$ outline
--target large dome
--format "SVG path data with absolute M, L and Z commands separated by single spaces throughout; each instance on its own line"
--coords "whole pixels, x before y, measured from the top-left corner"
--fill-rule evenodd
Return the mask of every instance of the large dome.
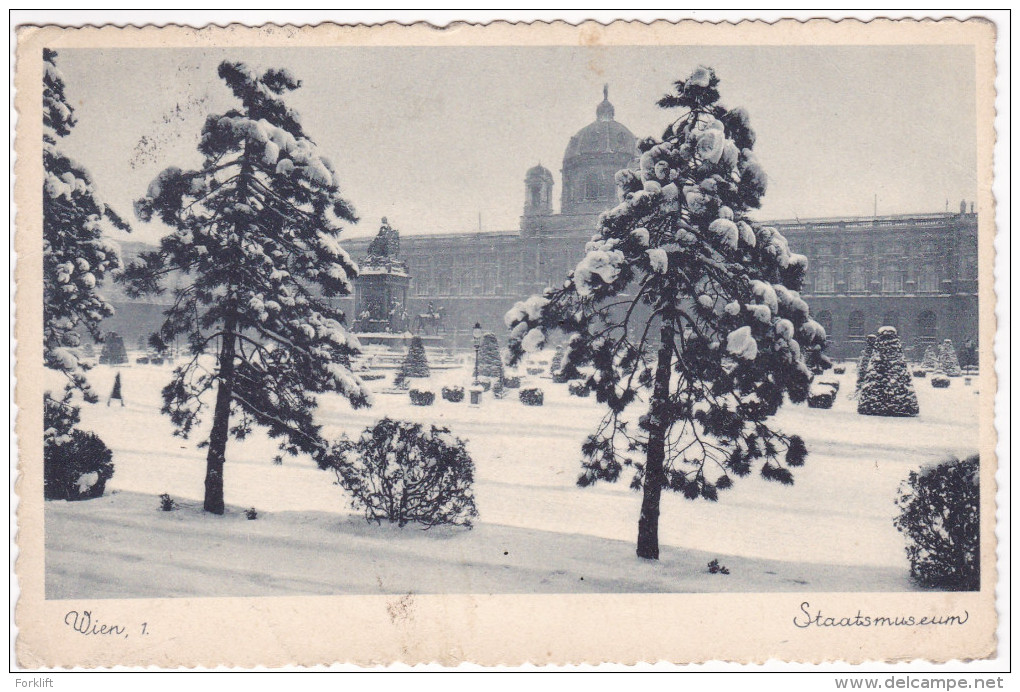
M 562 174 L 563 180 L 561 211 L 565 213 L 597 213 L 612 206 L 616 203 L 614 176 L 617 171 L 630 166 L 637 155 L 637 139 L 627 127 L 615 120 L 615 108 L 608 99 L 608 85 L 603 90 L 604 98 L 596 108 L 596 120 L 578 131 L 571 139 L 564 154 Z

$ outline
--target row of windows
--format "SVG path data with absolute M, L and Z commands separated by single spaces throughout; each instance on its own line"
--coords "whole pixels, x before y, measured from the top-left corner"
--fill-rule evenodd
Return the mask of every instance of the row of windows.
M 868 325 L 864 311 L 855 310 L 849 313 L 846 322 L 846 337 L 852 340 L 862 339 L 882 326 L 891 326 L 900 331 L 902 327 L 899 314 L 893 311 L 887 312 L 883 315 L 880 324 Z M 917 314 L 914 321 L 914 336 L 922 343 L 933 343 L 937 341 L 937 331 L 938 319 L 935 312 L 928 310 Z M 813 317 L 825 330 L 830 339 L 834 336 L 834 322 L 832 312 L 828 310 L 823 310 Z
M 867 272 L 863 266 L 853 266 L 845 275 L 828 266 L 823 266 L 814 272 L 814 281 L 813 292 L 823 294 L 836 292 L 837 277 L 846 281 L 846 290 L 852 293 L 861 293 L 870 291 Z M 877 279 L 881 284 L 881 292 L 886 293 L 902 293 L 907 289 L 908 272 L 896 267 L 889 267 L 878 275 Z M 933 293 L 939 290 L 939 273 L 935 267 L 927 266 L 917 273 L 916 286 L 913 290 L 923 293 Z

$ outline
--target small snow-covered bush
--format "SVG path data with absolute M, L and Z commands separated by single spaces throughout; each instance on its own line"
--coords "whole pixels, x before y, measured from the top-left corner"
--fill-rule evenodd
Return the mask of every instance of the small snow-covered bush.
M 410 400 L 412 404 L 418 406 L 430 406 L 434 403 L 435 395 L 433 392 L 425 390 L 411 389 L 409 391 Z
M 92 433 L 73 428 L 70 432 L 70 439 L 60 444 L 44 444 L 44 495 L 45 499 L 66 500 L 84 500 L 102 497 L 106 483 L 113 476 L 112 452 L 99 437 Z
M 950 385 L 950 378 L 943 373 L 939 372 L 932 375 L 930 382 L 933 388 L 948 388 Z
M 570 395 L 584 398 L 589 396 L 591 392 L 590 389 L 584 381 L 573 381 L 568 384 L 568 391 Z
M 840 374 L 844 374 L 846 371 L 846 366 L 844 365 L 837 365 L 833 367 L 833 373 L 838 375 Z
M 837 389 L 826 383 L 816 383 L 811 386 L 807 400 L 809 408 L 831 409 L 835 401 Z
M 258 516 L 257 510 L 253 507 L 246 509 L 245 511 L 245 515 L 248 520 L 257 520 Z
M 176 503 L 168 493 L 164 493 L 160 495 L 160 507 L 161 511 L 167 512 L 175 510 L 177 506 Z
M 535 376 L 539 375 L 543 373 L 543 368 L 539 367 L 527 367 L 526 371 L 528 375 Z
M 365 430 L 357 441 L 343 440 L 333 445 L 332 450 L 319 459 L 320 467 L 334 470 L 339 484 L 353 494 L 352 506 L 363 511 L 367 520 L 379 523 L 384 519 L 402 526 L 415 523 L 429 527 L 443 524 L 470 527 L 477 514 L 473 492 L 474 464 L 462 441 L 451 434 L 449 429 L 384 418 Z
M 908 540 L 906 551 L 911 565 L 911 576 L 920 586 L 951 591 L 978 590 L 980 586 L 980 521 L 979 457 L 975 455 L 962 461 L 956 458 L 912 472 L 900 486 L 896 502 L 901 514 L 895 519 L 895 526 Z
M 419 336 L 414 336 L 411 340 L 407 353 L 401 367 L 401 371 L 405 377 L 412 378 L 424 378 L 430 376 L 430 369 L 422 340 Z
M 484 391 L 489 391 L 492 387 L 492 382 L 485 378 L 481 378 L 473 385 Z
M 492 392 L 494 397 L 498 399 L 502 399 L 506 394 L 506 389 L 504 381 L 502 379 L 498 379 L 493 382 L 492 387 Z
M 725 565 L 721 565 L 718 559 L 712 559 L 708 564 L 708 572 L 712 574 L 718 574 L 729 575 L 730 573 L 729 569 Z
M 922 368 L 915 368 L 912 372 L 914 378 L 923 378 L 927 376 L 926 371 Z
M 838 393 L 840 386 L 840 382 L 837 380 L 821 380 L 817 383 L 822 386 L 827 386 L 832 388 Z
M 381 373 L 365 373 L 358 376 L 364 382 L 381 380 L 385 378 L 385 374 Z
M 521 384 L 521 376 L 513 376 L 511 377 L 505 377 L 503 383 L 507 389 L 516 389 L 520 388 Z
M 519 398 L 522 403 L 529 406 L 542 406 L 544 403 L 544 394 L 542 390 L 538 388 L 527 388 L 519 390 Z
M 455 403 L 462 401 L 464 398 L 465 391 L 463 387 L 459 386 L 444 386 L 441 390 L 442 399 Z

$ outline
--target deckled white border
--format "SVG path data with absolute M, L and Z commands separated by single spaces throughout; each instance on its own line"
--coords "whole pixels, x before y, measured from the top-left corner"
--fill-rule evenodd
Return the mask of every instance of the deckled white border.
M 1009 466 L 1009 399 L 1008 394 L 1010 342 L 1008 265 L 1010 245 L 1007 232 L 998 234 L 996 241 L 996 280 L 998 328 L 995 349 L 999 389 L 996 399 L 996 428 L 999 435 L 997 447 L 1000 462 L 998 475 L 999 541 L 999 660 L 1003 660 L 1009 648 L 1008 620 L 1009 616 L 1009 512 L 1008 491 L 1010 479 Z M 338 17 L 321 13 L 282 13 L 248 12 L 241 14 L 220 12 L 195 14 L 190 18 L 177 13 L 134 12 L 130 13 L 60 12 L 59 24 L 108 23 L 164 23 L 169 21 L 196 24 L 242 21 L 251 24 L 274 22 L 313 23 Z M 997 134 L 994 192 L 997 204 L 996 224 L 999 229 L 1010 229 L 1008 160 L 1009 126 L 1009 65 L 1006 53 L 1009 42 L 1008 18 L 991 17 L 998 20 L 996 123 Z M 425 19 L 438 26 L 454 19 L 483 22 L 498 18 L 527 19 L 546 17 L 513 17 L 506 13 L 461 12 L 416 14 L 408 13 L 396 18 L 402 21 Z M 613 17 L 599 12 L 573 13 L 558 13 L 559 18 L 574 22 L 588 17 L 605 22 Z M 760 17 L 768 21 L 791 16 L 803 19 L 820 15 L 816 13 L 761 13 Z M 694 18 L 712 21 L 740 19 L 732 13 L 696 13 Z M 353 21 L 369 23 L 394 18 L 373 13 L 359 13 Z M 645 13 L 622 17 L 649 20 L 659 17 L 673 19 L 667 14 Z M 994 660 L 968 664 L 968 669 L 995 669 Z M 15 499 L 12 493 L 12 537 L 14 530 Z M 15 23 L 26 21 L 16 13 L 12 18 Z M 839 670 L 840 665 L 826 664 L 825 669 Z M 12 436 L 12 471 L 16 452 Z M 17 596 L 17 586 L 11 592 L 12 606 Z M 790 668 L 779 664 L 769 664 L 766 668 Z M 927 664 L 912 664 L 910 669 L 925 668 Z M 866 14 L 857 14 L 858 18 L 866 20 L 871 17 Z M 910 13 L 918 17 L 932 15 L 924 13 Z M 51 15 L 42 21 L 54 21 Z M 13 283 L 8 287 L 13 297 Z M 900 672 L 904 670 L 901 665 L 895 668 Z M 732 669 L 728 664 L 721 669 Z

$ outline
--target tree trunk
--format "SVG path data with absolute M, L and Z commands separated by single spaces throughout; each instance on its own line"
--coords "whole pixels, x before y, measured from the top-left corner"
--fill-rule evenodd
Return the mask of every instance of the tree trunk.
M 236 318 L 231 316 L 225 321 L 218 359 L 219 382 L 213 418 L 212 430 L 210 434 L 205 487 L 204 510 L 216 514 L 224 514 L 224 491 L 223 478 L 225 458 L 225 450 L 229 434 L 230 409 L 234 371 L 234 361 Z
M 661 494 L 664 481 L 665 437 L 668 425 L 665 419 L 668 401 L 673 350 L 673 329 L 665 325 L 660 332 L 660 345 L 653 389 L 649 410 L 648 430 L 649 434 L 643 482 L 643 496 L 638 528 L 637 555 L 641 558 L 655 560 L 659 559 L 658 530 Z

